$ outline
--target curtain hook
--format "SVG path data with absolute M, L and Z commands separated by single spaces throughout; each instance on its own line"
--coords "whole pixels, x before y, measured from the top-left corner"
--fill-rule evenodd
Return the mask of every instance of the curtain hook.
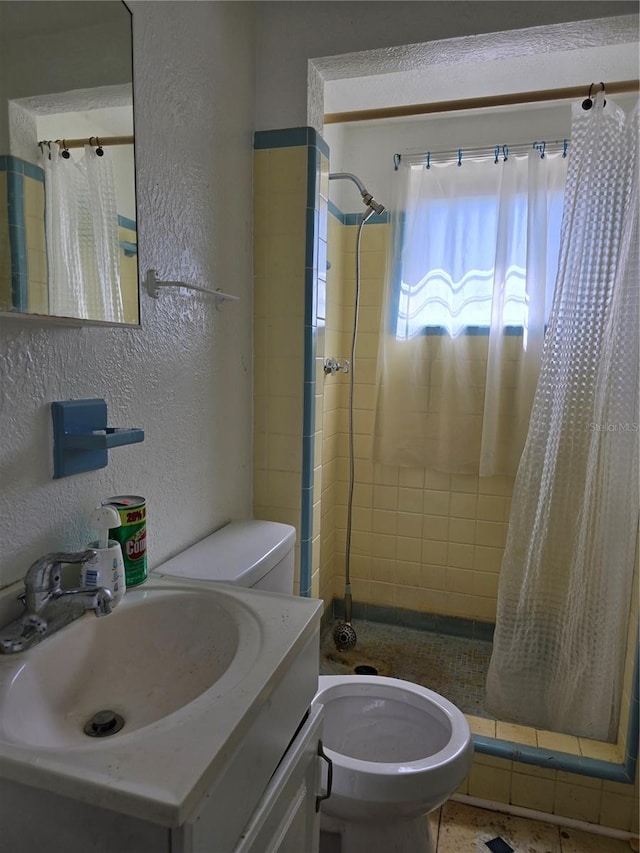
M 430 168 L 430 159 L 431 155 L 430 152 L 427 152 L 426 167 L 427 170 L 431 169 Z
M 458 160 L 457 165 L 460 167 L 462 164 L 462 149 L 458 149 Z
M 401 160 L 402 159 L 400 154 L 396 152 L 393 156 L 394 171 L 398 171 Z
M 502 146 L 503 160 L 503 162 L 507 162 L 508 158 L 509 150 L 508 146 L 506 144 Z
M 50 160 L 52 159 L 51 154 L 51 142 L 49 139 L 46 144 L 47 144 L 48 148 L 48 159 Z
M 498 158 L 499 158 L 500 147 L 498 144 L 495 148 L 494 153 L 494 164 L 498 164 L 499 160 Z
M 563 143 L 563 150 L 562 157 L 565 158 L 567 157 L 568 144 L 568 140 L 564 138 Z
M 62 149 L 61 156 L 65 159 L 70 159 L 70 153 L 67 146 L 66 141 L 64 138 L 62 141 Z
M 540 145 L 539 149 L 540 153 L 540 158 L 543 159 L 545 158 L 546 143 L 544 140 Z
M 97 156 L 101 157 L 104 155 L 104 151 L 101 145 L 98 137 L 97 136 L 95 137 L 97 146 L 95 152 Z

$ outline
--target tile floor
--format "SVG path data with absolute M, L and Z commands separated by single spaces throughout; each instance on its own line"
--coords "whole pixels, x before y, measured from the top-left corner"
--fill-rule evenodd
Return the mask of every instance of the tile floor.
M 320 674 L 353 674 L 356 665 L 375 666 L 379 675 L 399 678 L 423 685 L 446 697 L 465 713 L 478 717 L 490 717 L 483 709 L 486 676 L 492 649 L 490 642 L 428 632 L 359 619 L 355 625 L 358 637 L 357 647 L 346 652 L 337 652 L 331 638 L 335 622 L 328 623 L 322 634 Z
M 500 838 L 509 846 L 503 848 L 506 853 L 509 847 L 516 853 L 632 853 L 628 842 L 588 833 L 573 829 L 502 814 L 450 801 L 430 817 L 437 853 L 490 853 L 491 849 L 485 842 Z M 339 837 L 322 833 L 320 853 L 340 853 Z M 386 853 L 388 852 L 371 850 L 370 853 Z

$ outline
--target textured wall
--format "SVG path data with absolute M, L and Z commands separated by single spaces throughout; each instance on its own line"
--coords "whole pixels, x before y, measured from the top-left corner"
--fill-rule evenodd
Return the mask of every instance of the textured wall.
M 632 2 L 554 2 L 534 3 L 517 0 L 456 2 L 454 13 L 450 2 L 374 2 L 363 7 L 362 2 L 277 2 L 257 3 L 257 30 L 260 35 L 257 45 L 257 127 L 261 130 L 310 124 L 320 131 L 317 77 L 312 87 L 313 101 L 308 105 L 308 60 L 330 57 L 319 65 L 323 74 L 330 75 L 329 66 L 341 67 L 337 73 L 347 77 L 373 72 L 366 55 L 357 66 L 351 57 L 345 59 L 346 67 L 335 56 L 352 52 L 377 50 L 377 62 L 383 60 L 386 51 L 395 63 L 403 61 L 408 68 L 414 63 L 416 43 L 555 24 L 586 19 L 637 13 L 637 4 Z M 583 36 L 582 30 L 566 28 L 567 43 L 570 48 Z M 493 36 L 487 46 L 487 59 L 496 57 L 501 41 Z M 538 35 L 538 51 L 544 51 L 546 34 Z M 471 43 L 467 48 L 471 62 L 476 43 Z M 390 48 L 403 45 L 400 56 Z M 286 33 L 296 33 L 283 46 Z
M 141 271 L 155 267 L 163 278 L 181 278 L 239 295 L 240 303 L 227 303 L 219 314 L 208 296 L 165 294 L 157 301 L 141 294 L 142 329 L 72 328 L 17 319 L 0 319 L 0 586 L 21 578 L 32 560 L 46 551 L 83 546 L 89 536 L 85 516 L 100 499 L 115 493 L 138 493 L 148 497 L 149 562 L 154 566 L 231 518 L 251 515 L 251 138 L 253 126 L 253 27 L 251 6 L 243 3 L 191 3 L 187 15 L 178 3 L 133 2 L 135 59 L 136 130 Z M 108 468 L 56 481 L 51 479 L 50 401 L 104 396 L 112 425 L 144 427 L 145 443 L 111 451 Z

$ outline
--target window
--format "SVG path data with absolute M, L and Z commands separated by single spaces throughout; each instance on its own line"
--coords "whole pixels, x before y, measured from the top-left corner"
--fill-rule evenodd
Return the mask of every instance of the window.
M 403 212 L 396 248 L 396 298 L 394 304 L 396 338 L 407 339 L 420 334 L 488 334 L 494 318 L 507 333 L 527 333 L 533 292 L 543 289 L 537 300 L 544 304 L 544 321 L 548 319 L 558 258 L 564 189 L 565 163 L 560 153 L 545 158 L 546 164 L 536 163 L 540 155 L 533 153 L 531 169 L 528 155 L 514 156 L 497 164 L 491 159 L 473 160 L 458 167 L 457 162 L 409 167 L 407 177 L 407 207 Z

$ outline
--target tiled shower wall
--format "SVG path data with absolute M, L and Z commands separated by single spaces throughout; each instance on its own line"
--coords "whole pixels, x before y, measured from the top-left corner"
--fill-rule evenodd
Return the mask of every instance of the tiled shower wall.
M 372 217 L 362 231 L 361 291 L 355 367 L 354 416 L 355 485 L 353 510 L 351 572 L 353 597 L 360 602 L 495 622 L 497 583 L 506 534 L 513 480 L 505 476 L 482 478 L 383 465 L 371 461 L 377 355 L 389 225 Z M 348 479 L 348 375 L 341 373 L 324 378 L 325 406 L 323 464 L 323 497 L 331 495 L 327 508 L 323 498 L 323 522 L 330 521 L 330 535 L 323 533 L 322 588 L 332 588 L 336 598 L 343 595 L 344 557 Z M 329 260 L 326 353 L 341 358 L 349 356 L 354 315 L 356 226 L 336 212 L 329 220 Z M 473 342 L 486 349 L 486 341 L 480 337 Z
M 254 147 L 254 516 L 287 523 L 296 527 L 295 592 L 305 595 L 321 596 L 320 573 L 321 469 L 323 399 L 316 393 L 318 377 L 322 374 L 326 269 L 326 237 L 328 197 L 328 147 L 311 127 L 256 133 Z

